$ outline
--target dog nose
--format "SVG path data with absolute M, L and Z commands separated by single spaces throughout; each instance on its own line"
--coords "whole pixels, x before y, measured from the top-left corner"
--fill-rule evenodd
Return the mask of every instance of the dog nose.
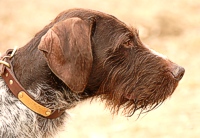
M 174 66 L 171 73 L 172 73 L 172 74 L 176 80 L 180 81 L 182 78 L 185 72 L 185 69 L 183 67 L 176 65 L 174 65 Z

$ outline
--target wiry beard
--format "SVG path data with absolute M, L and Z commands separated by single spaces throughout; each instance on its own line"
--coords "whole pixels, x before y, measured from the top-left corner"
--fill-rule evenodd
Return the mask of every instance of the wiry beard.
M 121 63 L 117 58 L 118 62 L 113 61 L 114 58 L 112 58 L 112 62 L 109 62 L 109 59 L 107 59 L 105 66 L 111 64 L 112 64 L 112 68 L 105 78 L 100 87 L 97 93 L 99 98 L 104 101 L 106 101 L 106 107 L 110 109 L 112 114 L 117 114 L 122 108 L 122 113 L 127 116 L 131 116 L 138 110 L 140 110 L 140 114 L 145 112 L 149 112 L 159 106 L 170 96 L 171 96 L 178 84 L 178 82 L 172 76 L 168 70 L 166 63 L 165 64 L 159 59 L 153 55 L 153 57 L 150 53 L 148 58 L 139 57 L 134 59 L 140 59 L 131 62 L 135 62 L 134 65 L 139 65 L 133 67 L 123 59 L 120 59 Z M 127 75 L 129 77 L 123 77 Z

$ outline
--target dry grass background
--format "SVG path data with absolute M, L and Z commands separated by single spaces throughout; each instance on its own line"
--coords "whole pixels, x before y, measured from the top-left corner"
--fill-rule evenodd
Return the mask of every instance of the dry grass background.
M 163 105 L 147 114 L 142 115 L 138 120 L 136 115 L 130 118 L 127 118 L 121 115 L 113 117 L 110 115 L 109 111 L 104 109 L 103 103 L 87 101 L 68 112 L 72 115 L 71 116 L 61 134 L 58 135 L 59 138 L 63 138 L 67 137 L 74 138 L 129 138 L 133 137 L 138 138 L 199 138 L 200 134 L 200 77 L 199 73 L 200 69 L 200 2 L 199 0 L 175 0 L 171 1 L 165 0 L 101 0 L 51 0 L 47 1 L 43 0 L 0 0 L 0 52 L 4 52 L 8 48 L 13 48 L 16 44 L 20 47 L 24 45 L 40 30 L 53 19 L 54 19 L 57 14 L 66 9 L 77 7 L 88 8 L 102 11 L 113 15 L 126 23 L 136 27 L 140 30 L 141 39 L 152 48 L 166 55 L 172 60 L 185 67 L 186 73 L 172 97 L 166 101 Z

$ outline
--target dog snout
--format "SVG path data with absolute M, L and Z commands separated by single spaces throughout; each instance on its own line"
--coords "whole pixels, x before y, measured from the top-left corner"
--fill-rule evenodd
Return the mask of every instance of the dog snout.
M 186 70 L 182 67 L 178 65 L 174 64 L 172 70 L 171 68 L 171 72 L 174 78 L 175 79 L 179 81 L 181 80 L 184 75 L 185 71 Z

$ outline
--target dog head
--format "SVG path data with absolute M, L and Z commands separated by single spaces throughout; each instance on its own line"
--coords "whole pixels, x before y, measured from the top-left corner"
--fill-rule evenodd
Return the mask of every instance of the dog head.
M 184 73 L 184 69 L 163 56 L 161 56 L 143 44 L 140 39 L 137 29 L 129 27 L 114 17 L 100 12 L 80 9 L 76 9 L 61 13 L 51 24 L 46 34 L 42 37 L 38 48 L 43 52 L 49 67 L 54 74 L 68 86 L 71 91 L 81 94 L 83 92 L 87 92 L 90 97 L 95 96 L 99 97 L 103 100 L 106 100 L 106 105 L 116 114 L 122 106 L 126 114 L 131 115 L 138 109 L 147 110 L 152 110 L 160 104 L 173 93 Z

